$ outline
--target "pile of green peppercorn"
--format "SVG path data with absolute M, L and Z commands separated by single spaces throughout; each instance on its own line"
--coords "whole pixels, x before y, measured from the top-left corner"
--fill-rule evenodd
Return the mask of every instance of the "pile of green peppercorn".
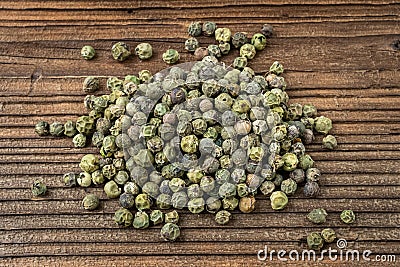
M 82 157 L 80 164 L 81 174 L 67 173 L 62 177 L 66 186 L 103 186 L 106 196 L 111 199 L 118 198 L 121 208 L 115 212 L 114 219 L 119 226 L 141 229 L 164 223 L 160 233 L 163 240 L 173 241 L 180 236 L 178 209 L 186 208 L 193 213 L 209 212 L 215 215 L 215 222 L 226 225 L 232 217 L 231 211 L 237 209 L 245 213 L 254 211 L 257 193 L 270 197 L 271 209 L 283 210 L 289 202 L 288 196 L 294 195 L 302 185 L 305 197 L 316 197 L 319 193 L 319 178 L 321 174 L 310 155 L 306 153 L 305 146 L 314 140 L 314 133 L 325 134 L 323 143 L 326 148 L 333 149 L 337 146 L 336 137 L 329 135 L 332 125 L 331 119 L 317 114 L 317 109 L 311 104 L 289 103 L 285 80 L 281 75 L 284 70 L 280 62 L 274 62 L 265 76 L 257 75 L 246 63 L 267 46 L 266 39 L 272 36 L 272 26 L 266 25 L 249 39 L 245 33 L 239 32 L 234 34 L 227 28 L 219 28 L 213 22 L 193 22 L 188 29 L 190 38 L 185 41 L 185 48 L 201 61 L 175 66 L 153 75 L 147 70 L 123 78 L 109 77 L 106 85 L 110 93 L 105 95 L 93 95 L 100 87 L 99 77 L 87 77 L 83 83 L 83 90 L 88 93 L 83 102 L 89 113 L 73 121 L 48 123 L 40 121 L 34 128 L 39 136 L 70 136 L 75 147 L 82 148 L 90 143 L 99 149 L 99 155 L 89 154 Z M 123 62 L 132 54 L 127 44 L 118 41 L 112 48 L 112 58 Z M 219 63 L 217 58 L 229 52 L 231 46 L 240 50 L 240 56 L 235 59 L 231 69 Z M 146 42 L 135 47 L 135 53 L 141 60 L 152 57 L 152 46 Z M 100 205 L 98 196 L 91 194 L 85 197 L 82 204 L 85 209 L 94 210 Z M 170 48 L 161 57 L 168 64 L 177 63 L 180 57 L 176 50 Z M 202 34 L 214 37 L 219 44 L 200 47 L 196 37 Z M 86 59 L 94 58 L 95 53 L 93 47 L 84 47 L 81 55 Z

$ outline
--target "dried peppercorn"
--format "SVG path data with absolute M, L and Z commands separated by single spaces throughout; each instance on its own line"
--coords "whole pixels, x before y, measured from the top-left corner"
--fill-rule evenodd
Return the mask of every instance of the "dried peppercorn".
M 86 45 L 87 46 L 83 46 L 81 50 L 81 55 L 85 60 L 89 60 L 93 58 L 94 58 L 95 54 L 95 50 L 92 46 Z
M 131 54 L 129 46 L 126 43 L 122 42 L 117 42 L 112 46 L 111 50 L 113 58 L 118 61 L 123 61 L 127 59 L 128 59 Z

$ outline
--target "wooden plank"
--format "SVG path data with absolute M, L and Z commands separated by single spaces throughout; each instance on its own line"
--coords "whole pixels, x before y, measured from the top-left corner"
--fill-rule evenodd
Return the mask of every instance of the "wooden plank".
M 184 228 L 196 229 L 213 228 L 218 228 L 222 227 L 227 231 L 232 228 L 236 229 L 253 228 L 261 228 L 268 232 L 273 228 L 285 226 L 293 228 L 298 228 L 313 227 L 306 218 L 307 213 L 283 213 L 279 212 L 271 213 L 260 213 L 244 214 L 239 212 L 235 212 L 232 218 L 232 222 L 224 226 L 217 225 L 214 220 L 214 215 L 210 214 L 203 214 L 199 216 L 185 212 L 180 212 L 180 226 Z M 26 230 L 49 229 L 119 229 L 121 228 L 113 221 L 113 213 L 97 213 L 95 214 L 65 214 L 51 215 L 47 214 L 41 215 L 1 215 L 0 225 L 0 229 L 5 230 L 16 230 L 21 229 Z M 390 213 L 385 216 L 381 213 L 358 212 L 356 222 L 352 224 L 351 229 L 362 230 L 371 228 L 375 229 L 382 228 L 393 228 L 398 227 L 400 220 L 400 213 Z M 343 227 L 343 223 L 340 221 L 338 212 L 329 213 L 327 222 L 318 227 Z

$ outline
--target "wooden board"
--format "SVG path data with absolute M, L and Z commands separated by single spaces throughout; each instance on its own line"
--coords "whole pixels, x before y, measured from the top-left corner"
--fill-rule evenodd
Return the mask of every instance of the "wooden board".
M 400 3 L 389 0 L 338 0 L 208 1 L 127 1 L 99 1 L 79 0 L 68 3 L 64 1 L 4 0 L 0 4 L 0 265 L 5 266 L 228 266 L 280 266 L 284 264 L 275 256 L 273 260 L 259 261 L 256 253 L 267 245 L 269 250 L 305 250 L 305 234 L 327 227 L 335 228 L 340 238 L 347 239 L 347 249 L 371 250 L 373 259 L 378 255 L 395 255 L 397 262 L 378 262 L 325 260 L 287 261 L 289 266 L 397 266 L 400 261 L 400 54 L 394 42 L 400 38 Z M 64 188 L 60 179 L 64 172 L 77 171 L 80 158 L 85 153 L 96 152 L 96 148 L 74 149 L 70 139 L 38 138 L 32 130 L 37 120 L 62 121 L 76 118 L 85 113 L 82 102 L 85 95 L 81 88 L 82 79 L 89 74 L 105 77 L 133 74 L 144 68 L 154 73 L 168 67 L 160 60 L 164 50 L 174 48 L 181 52 L 181 63 L 195 59 L 183 50 L 187 24 L 195 20 L 211 20 L 234 31 L 256 32 L 264 22 L 273 24 L 276 31 L 265 50 L 249 63 L 257 73 L 264 73 L 275 59 L 281 61 L 286 68 L 285 77 L 289 85 L 287 90 L 292 102 L 316 104 L 320 114 L 331 117 L 334 122 L 333 132 L 340 144 L 336 151 L 328 152 L 321 148 L 321 137 L 307 147 L 323 174 L 321 197 L 309 200 L 297 193 L 283 212 L 272 212 L 265 197 L 257 197 L 256 211 L 251 214 L 234 213 L 234 219 L 227 226 L 217 226 L 210 214 L 195 215 L 182 211 L 182 237 L 176 244 L 159 241 L 159 226 L 143 231 L 118 228 L 111 220 L 118 203 L 114 200 L 108 200 L 100 188 Z M 145 40 L 154 46 L 154 57 L 148 61 L 141 61 L 134 57 L 123 63 L 117 63 L 110 56 L 110 46 L 121 39 L 132 47 Z M 97 192 L 102 198 L 102 208 L 92 213 L 81 209 L 80 201 L 87 192 Z M 304 218 L 308 211 L 318 207 L 325 207 L 329 214 L 327 224 L 314 226 Z M 33 179 L 43 179 L 49 186 L 49 196 L 35 200 L 31 198 L 29 187 Z M 354 208 L 358 221 L 350 227 L 339 221 L 340 210 Z M 80 59 L 80 48 L 86 44 L 94 46 L 98 54 L 92 62 Z M 229 65 L 239 52 L 235 51 L 222 59 Z M 212 39 L 200 36 L 199 41 L 204 45 L 212 43 Z

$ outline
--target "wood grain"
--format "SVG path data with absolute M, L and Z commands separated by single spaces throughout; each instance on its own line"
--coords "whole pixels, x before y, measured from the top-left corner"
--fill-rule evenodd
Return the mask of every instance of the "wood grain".
M 129 1 L 106 0 L 102 1 L 78 0 L 72 2 L 33 0 L 3 0 L 0 6 L 0 266 L 160 266 L 281 266 L 279 259 L 263 262 L 257 260 L 257 251 L 267 245 L 270 249 L 303 250 L 306 234 L 327 227 L 335 228 L 339 237 L 348 240 L 348 249 L 372 249 L 374 254 L 395 254 L 400 262 L 400 111 L 400 54 L 391 44 L 400 38 L 400 4 L 393 0 L 289 0 L 199 1 L 195 3 L 181 0 Z M 275 36 L 268 40 L 267 50 L 259 53 L 249 65 L 262 75 L 273 61 L 278 60 L 285 65 L 285 77 L 291 102 L 315 103 L 321 115 L 329 116 L 334 122 L 333 133 L 339 141 L 338 149 L 331 152 L 322 149 L 320 135 L 307 149 L 323 173 L 321 180 L 321 196 L 315 199 L 306 199 L 298 192 L 283 212 L 272 212 L 267 196 L 258 196 L 255 213 L 245 214 L 235 211 L 232 222 L 225 226 L 216 225 L 211 214 L 194 215 L 185 210 L 181 214 L 182 238 L 176 243 L 159 242 L 159 226 L 143 231 L 120 228 L 113 223 L 112 216 L 118 206 L 117 201 L 107 199 L 101 188 L 64 188 L 60 177 L 68 171 L 79 172 L 78 164 L 83 153 L 97 153 L 95 148 L 74 149 L 70 139 L 40 138 L 33 133 L 33 125 L 39 120 L 64 121 L 84 115 L 82 81 L 88 75 L 101 76 L 102 89 L 95 94 L 106 94 L 105 81 L 107 77 L 134 74 L 145 68 L 154 73 L 168 67 L 161 60 L 162 51 L 172 47 L 181 52 L 181 62 L 193 61 L 194 57 L 183 50 L 187 24 L 195 20 L 211 20 L 234 31 L 257 32 L 264 22 L 275 26 Z M 155 55 L 150 61 L 141 61 L 134 57 L 123 63 L 117 63 L 110 56 L 110 46 L 121 39 L 133 47 L 144 41 L 151 42 Z M 364 266 L 366 262 L 324 261 L 285 262 L 289 266 Z M 101 196 L 101 209 L 91 212 L 81 209 L 81 200 L 89 191 Z M 305 218 L 310 209 L 324 207 L 329 213 L 327 223 L 314 226 Z M 29 188 L 33 179 L 43 179 L 49 187 L 49 194 L 43 198 L 32 199 Z M 356 211 L 357 221 L 351 226 L 340 223 L 340 211 L 349 207 Z M 80 59 L 80 48 L 87 44 L 94 46 L 98 56 L 90 62 Z M 239 52 L 234 51 L 222 59 L 229 65 Z M 214 42 L 211 38 L 199 37 L 200 44 L 207 45 Z M 369 266 L 384 266 L 375 260 Z M 398 266 L 387 262 L 385 266 Z

